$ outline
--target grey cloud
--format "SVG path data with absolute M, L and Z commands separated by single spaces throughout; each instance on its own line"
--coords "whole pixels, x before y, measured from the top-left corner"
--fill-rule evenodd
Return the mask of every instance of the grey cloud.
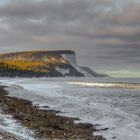
M 20 50 L 27 49 L 55 49 L 53 48 L 63 49 L 67 48 L 72 49 L 79 51 L 80 55 L 78 55 L 79 59 L 83 60 L 84 52 L 87 59 L 92 59 L 95 64 L 95 59 L 101 63 L 104 58 L 109 62 L 111 57 L 113 62 L 120 62 L 121 66 L 121 60 L 123 60 L 127 63 L 136 61 L 137 63 L 139 59 L 138 53 L 140 49 L 140 43 L 139 39 L 140 33 L 140 18 L 139 14 L 140 10 L 140 3 L 138 3 L 138 0 L 119 0 L 115 1 L 109 0 L 39 0 L 10 0 L 9 2 L 0 6 L 0 48 L 5 47 L 7 52 L 7 47 Z M 83 63 L 84 61 L 79 61 Z

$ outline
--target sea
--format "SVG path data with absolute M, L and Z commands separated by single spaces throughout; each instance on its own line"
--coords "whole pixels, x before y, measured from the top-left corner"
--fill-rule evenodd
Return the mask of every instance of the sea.
M 64 78 L 0 78 L 0 85 L 5 85 L 7 86 L 6 90 L 9 92 L 9 96 L 26 99 L 32 101 L 34 105 L 39 106 L 40 109 L 53 110 L 61 111 L 57 114 L 59 115 L 68 117 L 79 118 L 79 120 L 76 120 L 75 123 L 90 123 L 94 125 L 98 131 L 93 133 L 96 135 L 102 135 L 108 140 L 140 140 L 140 78 L 108 78 L 110 77 L 102 78 L 97 78 L 91 77 L 78 78 L 66 77 Z

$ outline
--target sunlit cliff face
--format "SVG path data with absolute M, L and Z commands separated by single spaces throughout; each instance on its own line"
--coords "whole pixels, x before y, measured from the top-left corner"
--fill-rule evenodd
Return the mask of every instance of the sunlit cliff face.
M 140 31 L 140 14 L 139 16 L 140 8 L 140 0 L 99 0 L 53 0 L 49 1 L 43 0 L 27 0 L 29 1 L 21 0 L 0 0 L 0 52 L 6 52 L 26 50 L 45 50 L 66 49 L 70 49 L 76 51 L 77 55 L 78 62 L 82 65 L 87 65 L 96 70 L 108 70 L 113 69 L 114 71 L 119 70 L 129 70 L 133 72 L 135 70 L 139 70 L 140 68 L 139 64 L 140 60 L 139 53 L 140 55 L 140 43 L 139 39 Z
M 0 54 L 0 66 L 5 68 L 6 67 L 12 69 L 16 69 L 25 71 L 26 70 L 30 71 L 31 70 L 35 71 L 36 72 L 48 72 L 49 70 L 50 65 L 54 65 L 69 64 L 69 62 L 61 56 L 61 52 L 59 51 L 52 52 L 44 51 L 30 51 L 26 52 L 19 52 L 3 54 Z

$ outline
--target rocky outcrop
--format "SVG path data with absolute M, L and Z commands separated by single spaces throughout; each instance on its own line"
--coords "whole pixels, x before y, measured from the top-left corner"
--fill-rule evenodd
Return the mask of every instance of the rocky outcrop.
M 100 74 L 95 72 L 91 69 L 87 67 L 81 67 L 81 69 L 83 69 L 87 74 L 88 75 L 89 73 L 89 76 L 98 77 L 108 77 L 108 76 L 104 74 Z

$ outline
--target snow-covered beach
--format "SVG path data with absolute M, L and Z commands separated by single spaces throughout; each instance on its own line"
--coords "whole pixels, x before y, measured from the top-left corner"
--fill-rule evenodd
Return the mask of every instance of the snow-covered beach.
M 15 79 L 5 78 L 6 79 L 0 78 L 1 85 L 6 85 L 8 86 L 7 90 L 10 92 L 9 96 L 12 96 L 29 100 L 33 102 L 33 104 L 41 106 L 39 107 L 47 110 L 46 106 L 49 106 L 51 109 L 60 111 L 59 115 L 70 117 L 74 117 L 79 118 L 81 122 L 90 123 L 96 125 L 96 128 L 100 130 L 95 135 L 102 135 L 109 140 L 113 139 L 120 140 L 125 140 L 123 139 L 132 140 L 140 140 L 140 108 L 139 110 L 140 104 L 140 92 L 139 87 L 140 79 L 113 79 L 105 78 L 101 79 L 89 78 L 36 78 L 29 79 L 25 78 L 13 78 Z M 124 85 L 128 84 L 129 82 L 130 86 L 137 84 L 137 87 L 128 87 Z M 114 86 L 108 84 L 108 83 L 116 84 Z

